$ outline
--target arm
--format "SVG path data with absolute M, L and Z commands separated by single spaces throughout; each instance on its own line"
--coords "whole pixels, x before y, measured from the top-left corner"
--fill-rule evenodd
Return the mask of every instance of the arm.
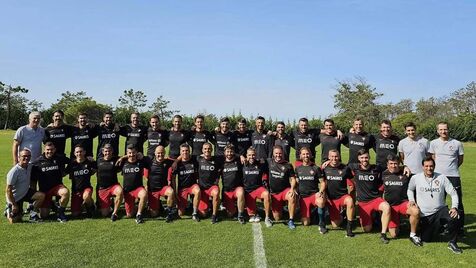
M 464 155 L 460 155 L 458 158 L 458 167 L 460 167 L 463 163 L 464 159 Z
M 408 186 L 407 193 L 408 199 L 411 204 L 415 204 L 415 197 L 414 192 L 416 188 L 416 185 L 415 176 L 411 178 Z
M 13 215 L 17 214 L 17 213 L 19 209 L 18 204 L 16 204 L 15 199 L 14 201 L 12 185 L 7 185 L 6 188 L 6 194 L 7 202 L 11 204 L 12 204 L 12 213 Z
M 18 162 L 18 148 L 20 144 L 21 143 L 17 140 L 14 140 L 13 143 L 12 149 L 12 153 L 13 165 L 16 165 Z
M 327 183 L 325 179 L 323 178 L 320 179 L 319 188 L 319 192 L 320 196 L 324 198 L 325 196 L 325 192 L 327 185 Z

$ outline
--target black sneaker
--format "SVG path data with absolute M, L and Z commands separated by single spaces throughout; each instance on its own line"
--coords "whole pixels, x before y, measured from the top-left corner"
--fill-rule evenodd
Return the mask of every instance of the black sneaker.
M 381 233 L 380 237 L 380 241 L 381 240 L 383 244 L 388 244 L 390 241 L 387 237 L 385 233 Z
M 117 214 L 114 214 L 114 212 L 111 216 L 111 218 L 110 218 L 112 222 L 115 222 L 118 218 Z
M 192 220 L 196 222 L 200 222 L 200 218 L 198 214 L 197 213 L 193 213 L 195 214 L 192 214 Z
M 135 220 L 137 224 L 141 224 L 144 223 L 144 220 L 141 214 L 137 214 L 136 218 Z
M 39 223 L 43 221 L 41 220 L 43 219 L 39 218 L 38 214 L 31 214 L 29 220 L 30 223 Z
M 462 251 L 459 247 L 456 242 L 449 242 L 448 245 L 448 249 L 450 249 L 453 253 L 457 254 L 461 254 L 462 252 Z
M 243 216 L 239 216 L 238 218 L 238 222 L 241 224 L 245 224 L 245 220 Z
M 170 212 L 165 218 L 165 222 L 168 223 L 172 222 L 174 218 L 172 214 Z
M 355 236 L 355 235 L 351 229 L 349 231 L 348 229 L 346 233 L 346 237 L 347 237 L 351 238 Z
M 319 229 L 320 234 L 325 234 L 329 231 L 328 230 L 325 225 L 321 225 L 320 224 Z
M 92 218 L 94 214 L 95 209 L 94 205 L 92 206 L 86 206 L 86 217 L 88 218 Z
M 213 224 L 219 223 L 218 222 L 218 217 L 216 215 L 212 215 L 211 222 Z
M 420 247 L 424 245 L 423 244 L 420 238 L 421 237 L 419 237 L 415 235 L 416 236 L 409 237 L 410 241 L 416 246 Z
M 66 223 L 68 220 L 64 213 L 58 213 L 57 220 L 58 221 L 62 223 Z

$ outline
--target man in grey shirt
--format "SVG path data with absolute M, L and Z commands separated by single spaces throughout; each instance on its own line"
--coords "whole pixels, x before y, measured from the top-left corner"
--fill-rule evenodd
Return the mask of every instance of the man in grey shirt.
M 404 165 L 408 167 L 413 175 L 419 173 L 423 172 L 422 166 L 421 164 L 423 159 L 428 155 L 429 145 L 429 141 L 425 138 L 416 134 L 416 125 L 412 122 L 407 122 L 404 127 L 407 137 L 401 140 L 398 145 L 398 151 L 401 159 Z
M 19 128 L 16 132 L 13 139 L 14 139 L 12 149 L 13 166 L 19 162 L 18 155 L 20 150 L 24 148 L 28 148 L 31 153 L 31 157 L 30 162 L 34 160 L 40 156 L 42 152 L 42 143 L 45 137 L 45 130 L 40 125 L 41 116 L 39 112 L 31 112 L 29 116 L 29 124 L 26 125 Z
M 23 206 L 23 202 L 29 202 L 33 203 L 33 207 L 30 208 L 30 221 L 35 222 L 39 221 L 39 218 L 36 212 L 46 196 L 42 193 L 38 192 L 30 187 L 31 186 L 30 179 L 32 166 L 28 163 L 31 157 L 31 152 L 25 148 L 20 151 L 18 164 L 11 168 L 7 175 L 6 197 L 7 205 L 6 215 L 10 223 L 18 222 L 22 220 Z
M 464 208 L 462 200 L 462 188 L 459 168 L 462 164 L 464 159 L 464 152 L 462 143 L 460 141 L 450 138 L 449 135 L 448 124 L 445 122 L 440 122 L 437 126 L 438 138 L 431 141 L 429 151 L 435 161 L 435 172 L 445 175 L 453 185 L 458 195 L 458 209 L 460 213 L 460 222 L 461 220 L 459 234 L 463 235 L 464 233 L 463 229 L 464 225 Z
M 458 196 L 455 189 L 445 175 L 434 172 L 435 166 L 435 162 L 432 157 L 426 157 L 422 163 L 424 171 L 412 177 L 409 184 L 407 192 L 409 201 L 409 205 L 416 205 L 415 200 L 419 200 L 417 204 L 421 212 L 420 222 L 421 234 L 421 239 L 425 242 L 431 241 L 434 236 L 438 234 L 442 225 L 447 223 L 447 231 L 450 237 L 448 244 L 448 248 L 454 253 L 459 254 L 463 251 L 458 247 L 457 242 L 458 231 L 460 223 L 458 209 Z M 451 210 L 445 205 L 446 194 L 451 195 Z

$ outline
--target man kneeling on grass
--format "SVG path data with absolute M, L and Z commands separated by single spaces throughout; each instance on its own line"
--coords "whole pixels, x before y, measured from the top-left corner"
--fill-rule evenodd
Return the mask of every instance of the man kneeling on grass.
M 236 156 L 234 150 L 234 145 L 228 144 L 225 148 L 225 160 L 223 166 L 221 175 L 223 188 L 223 203 L 227 211 L 229 217 L 233 217 L 238 209 L 238 213 L 237 217 L 240 224 L 245 224 L 245 220 L 243 215 L 245 204 L 244 191 L 243 186 L 242 165 L 239 156 Z
M 119 218 L 117 213 L 123 199 L 123 190 L 118 181 L 117 173 L 121 170 L 116 164 L 118 157 L 114 155 L 113 148 L 111 144 L 105 144 L 101 150 L 101 156 L 97 160 L 97 197 L 102 216 L 107 217 L 111 212 L 111 198 L 114 197 L 114 205 L 111 217 L 112 222 L 116 221 Z
M 45 197 L 44 193 L 35 190 L 31 188 L 30 180 L 31 170 L 32 166 L 29 163 L 31 156 L 31 151 L 25 148 L 19 152 L 18 163 L 8 172 L 7 177 L 6 195 L 7 203 L 6 216 L 10 223 L 20 222 L 23 214 L 23 202 L 33 203 L 29 209 L 30 211 L 30 222 L 38 222 L 39 218 L 37 212 Z
M 126 213 L 126 217 L 131 218 L 135 215 L 137 224 L 140 224 L 144 222 L 142 214 L 147 202 L 147 192 L 143 186 L 143 179 L 144 169 L 150 169 L 150 159 L 147 157 L 143 157 L 139 161 L 137 149 L 132 145 L 128 145 L 126 151 L 127 161 L 122 161 L 121 166 L 123 178 L 124 200 Z M 136 199 L 140 200 L 136 211 L 135 204 Z
M 429 242 L 436 236 L 441 229 L 442 224 L 446 224 L 447 233 L 449 234 L 450 240 L 447 247 L 455 254 L 461 254 L 462 250 L 458 247 L 457 242 L 458 231 L 460 227 L 458 207 L 458 196 L 456 190 L 446 176 L 434 172 L 435 162 L 431 157 L 426 157 L 422 162 L 424 172 L 418 174 L 412 177 L 409 184 L 407 193 L 410 205 L 418 204 L 422 215 L 420 219 L 421 237 L 424 242 Z M 446 205 L 446 194 L 451 195 L 451 210 Z

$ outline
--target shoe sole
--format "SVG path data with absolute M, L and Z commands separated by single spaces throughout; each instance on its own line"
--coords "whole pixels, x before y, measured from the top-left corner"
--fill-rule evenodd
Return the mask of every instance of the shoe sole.
M 462 251 L 457 251 L 453 250 L 450 246 L 446 247 L 455 254 L 462 254 Z

